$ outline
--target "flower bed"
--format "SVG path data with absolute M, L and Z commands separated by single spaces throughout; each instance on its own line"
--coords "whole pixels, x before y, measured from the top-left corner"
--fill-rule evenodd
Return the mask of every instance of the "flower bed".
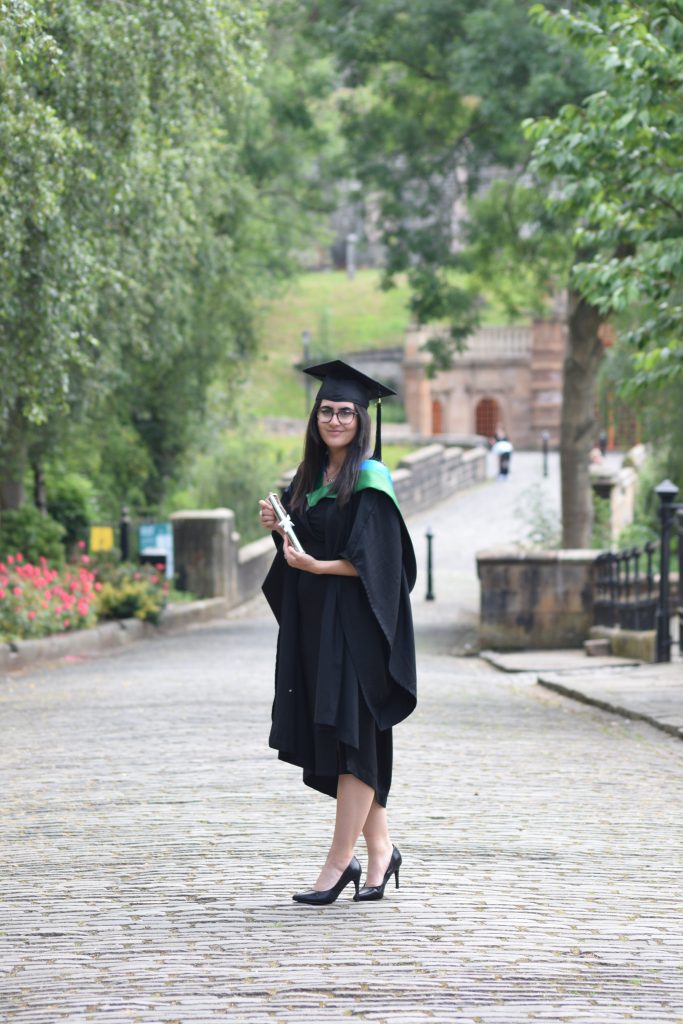
M 83 555 L 81 565 L 71 565 L 62 570 L 51 568 L 45 558 L 40 558 L 37 565 L 26 561 L 20 552 L 0 562 L 0 639 L 5 642 L 18 639 L 37 638 L 61 632 L 91 627 L 97 622 L 96 599 L 99 585 L 94 573 L 87 567 L 88 555 Z
M 81 553 L 79 561 L 62 569 L 54 568 L 42 556 L 35 565 L 29 562 L 19 552 L 8 556 L 0 564 L 0 642 L 11 642 L 42 637 L 92 627 L 100 620 L 136 617 L 144 621 L 157 622 L 167 602 L 169 586 L 157 567 L 107 564 L 92 566 L 90 556 Z

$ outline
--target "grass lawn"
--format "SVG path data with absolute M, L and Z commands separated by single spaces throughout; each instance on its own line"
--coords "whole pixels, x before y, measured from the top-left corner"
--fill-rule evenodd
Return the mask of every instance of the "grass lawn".
M 409 319 L 407 287 L 400 287 L 384 293 L 379 287 L 379 271 L 359 271 L 353 281 L 343 272 L 321 272 L 302 275 L 286 294 L 262 312 L 262 351 L 252 365 L 245 391 L 249 408 L 257 415 L 304 417 L 308 415 L 304 378 L 293 366 L 303 360 L 302 334 L 305 329 L 311 333 L 311 358 L 326 361 L 349 351 L 402 345 Z
M 302 274 L 283 296 L 262 310 L 261 351 L 251 366 L 243 392 L 249 408 L 256 415 L 303 417 L 309 413 L 303 376 L 293 367 L 303 361 L 302 333 L 309 330 L 311 360 L 326 361 L 352 351 L 402 346 L 410 319 L 408 286 L 404 281 L 387 292 L 379 288 L 380 274 L 379 270 L 359 270 L 351 281 L 344 271 L 327 271 Z M 504 324 L 510 320 L 503 307 L 492 300 L 488 300 L 481 319 L 484 324 Z M 389 414 L 390 399 L 385 410 Z

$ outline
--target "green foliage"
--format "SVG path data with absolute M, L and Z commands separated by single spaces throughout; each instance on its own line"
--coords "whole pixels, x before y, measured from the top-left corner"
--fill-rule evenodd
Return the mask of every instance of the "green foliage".
M 97 594 L 97 613 L 100 618 L 111 619 L 136 618 L 154 623 L 158 623 L 168 598 L 169 585 L 159 570 L 151 566 L 139 566 L 127 563 L 109 565 L 103 564 L 97 568 L 97 576 L 101 586 Z
M 19 552 L 27 562 L 38 564 L 42 556 L 50 565 L 58 567 L 63 566 L 65 558 L 64 544 L 65 528 L 53 518 L 41 514 L 39 510 L 31 506 L 25 506 L 17 510 L 7 510 L 0 512 L 0 559 Z
M 593 518 L 591 546 L 598 549 L 610 549 L 612 545 L 611 520 L 611 504 L 609 499 L 600 497 L 593 489 Z
M 267 439 L 253 421 L 246 420 L 216 435 L 202 452 L 198 452 L 187 472 L 183 491 L 171 496 L 175 507 L 194 508 L 228 507 L 235 513 L 236 527 L 240 534 L 241 542 L 246 543 L 265 536 L 258 519 L 258 500 L 277 488 L 284 472 L 297 466 L 302 456 L 303 437 Z
M 39 464 L 61 457 L 79 419 L 102 467 L 106 505 L 134 504 L 151 510 L 159 503 L 203 420 L 206 391 L 210 381 L 239 382 L 245 362 L 255 352 L 254 307 L 276 281 L 292 272 L 292 256 L 320 205 L 328 128 L 324 126 L 325 62 L 304 54 L 297 33 L 298 5 L 217 0 L 199 5 L 190 0 L 153 0 L 145 5 L 103 3 L 6 0 L 0 32 L 0 359 L 4 368 L 0 412 L 0 504 L 3 482 L 21 480 L 27 457 Z
M 80 474 L 68 473 L 48 483 L 48 511 L 51 517 L 63 526 L 65 531 L 64 540 L 67 549 L 73 550 L 78 542 L 87 540 L 92 511 L 93 493 L 89 480 Z
M 552 503 L 546 488 L 540 483 L 527 488 L 519 497 L 514 508 L 514 515 L 520 525 L 519 546 L 524 549 L 539 550 L 555 549 L 560 547 L 561 535 L 561 527 L 559 514 Z
M 516 222 L 519 213 L 509 201 L 511 188 L 497 191 L 495 209 L 491 202 L 470 225 L 468 236 L 453 240 L 454 203 L 474 198 L 490 181 L 493 167 L 512 184 L 526 162 L 529 149 L 519 125 L 524 117 L 556 113 L 563 103 L 586 94 L 587 78 L 581 57 L 561 42 L 550 40 L 527 17 L 528 5 L 514 0 L 491 0 L 477 4 L 464 0 L 379 0 L 367 5 L 349 5 L 340 0 L 312 0 L 312 32 L 334 53 L 345 87 L 339 98 L 343 129 L 349 145 L 349 173 L 359 181 L 358 202 L 378 211 L 387 258 L 385 285 L 391 287 L 398 275 L 405 274 L 409 283 L 411 315 L 420 322 L 448 321 L 452 330 L 449 340 L 429 346 L 438 365 L 444 366 L 478 321 L 481 313 L 478 289 L 455 279 L 452 272 L 484 268 L 491 288 L 498 275 L 490 269 L 502 238 L 511 232 L 517 245 L 529 221 Z M 522 279 L 533 308 L 549 285 L 546 273 L 539 282 L 520 268 L 525 263 L 517 251 L 506 267 Z M 488 260 L 478 265 L 475 241 L 481 241 Z
M 528 126 L 528 136 L 535 143 L 533 169 L 551 184 L 547 209 L 571 225 L 572 244 L 578 255 L 571 274 L 576 289 L 605 315 L 619 314 L 636 353 L 629 388 L 633 392 L 648 385 L 683 379 L 683 153 L 683 9 L 679 3 L 655 2 L 645 5 L 632 0 L 598 4 L 583 2 L 554 14 L 538 4 L 535 10 L 538 21 L 560 38 L 581 49 L 603 79 L 604 87 L 588 96 L 582 104 L 567 104 L 554 119 L 543 118 Z

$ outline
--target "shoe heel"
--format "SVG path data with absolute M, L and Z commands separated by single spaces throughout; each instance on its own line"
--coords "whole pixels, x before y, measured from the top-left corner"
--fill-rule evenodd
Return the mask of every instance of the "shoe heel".
M 359 890 L 360 886 L 360 882 L 358 878 L 356 878 L 352 881 L 354 881 L 355 889 L 355 895 L 354 899 L 358 897 Z
M 399 886 L 399 871 L 398 868 L 395 872 L 395 881 L 396 887 L 398 890 Z

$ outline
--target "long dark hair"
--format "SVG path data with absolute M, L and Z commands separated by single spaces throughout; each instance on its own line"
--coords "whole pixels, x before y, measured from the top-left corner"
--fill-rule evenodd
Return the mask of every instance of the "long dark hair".
M 303 459 L 298 468 L 292 484 L 291 507 L 296 510 L 303 511 L 306 505 L 306 495 L 317 487 L 327 456 L 327 449 L 319 433 L 317 417 L 321 402 L 316 401 L 309 418 L 306 434 Z M 371 429 L 371 421 L 367 409 L 353 403 L 358 417 L 358 427 L 355 436 L 348 449 L 344 463 L 331 488 L 341 506 L 350 500 L 357 480 L 361 463 L 367 456 L 370 447 Z

